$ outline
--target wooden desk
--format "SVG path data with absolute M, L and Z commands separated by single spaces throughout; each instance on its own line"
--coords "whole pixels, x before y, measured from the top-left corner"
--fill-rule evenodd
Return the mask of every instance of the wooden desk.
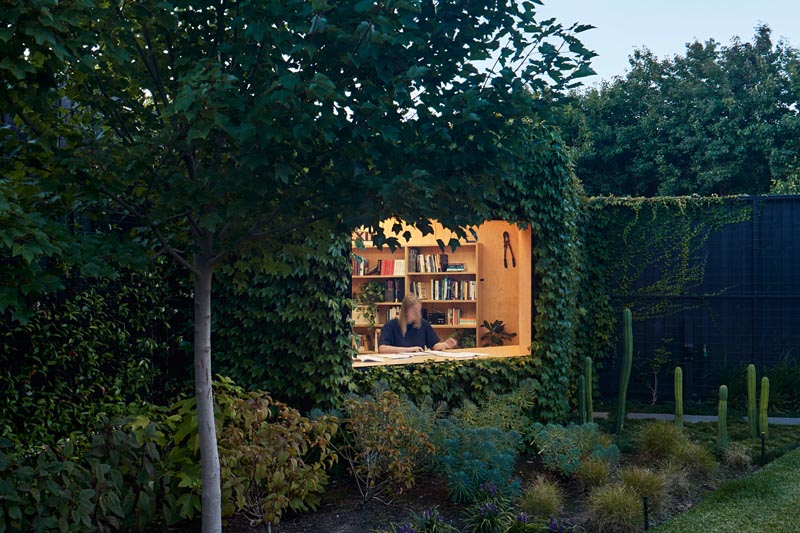
M 428 354 L 401 359 L 386 359 L 380 362 L 372 362 L 362 361 L 357 358 L 353 360 L 353 368 L 360 368 L 376 366 L 398 365 L 413 364 L 433 361 L 438 362 L 458 360 L 459 361 L 468 361 L 480 359 L 504 358 L 525 356 L 529 355 L 527 347 L 523 347 L 518 345 L 509 345 L 507 346 L 498 346 L 490 347 L 468 348 L 448 350 L 448 352 L 469 352 L 482 354 L 475 357 L 466 358 L 437 356 L 433 356 Z M 372 355 L 381 356 L 381 354 L 373 353 L 362 355 Z

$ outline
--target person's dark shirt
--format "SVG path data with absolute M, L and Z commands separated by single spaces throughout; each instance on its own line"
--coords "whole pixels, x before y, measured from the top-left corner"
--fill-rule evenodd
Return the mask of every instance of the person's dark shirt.
M 408 323 L 405 337 L 402 333 L 398 318 L 394 318 L 382 327 L 379 344 L 401 347 L 411 347 L 418 346 L 424 348 L 431 348 L 441 340 L 438 337 L 428 321 L 421 319 L 421 323 L 419 329 Z

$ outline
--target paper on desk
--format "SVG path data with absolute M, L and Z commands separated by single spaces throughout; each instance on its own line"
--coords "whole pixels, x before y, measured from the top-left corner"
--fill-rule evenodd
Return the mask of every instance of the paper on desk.
M 382 356 L 372 355 L 359 354 L 358 359 L 359 360 L 363 362 L 383 362 L 385 361 L 383 357 Z
M 473 352 L 456 352 L 444 351 L 432 350 L 428 350 L 420 353 L 431 355 L 443 357 L 467 358 L 479 356 L 480 354 Z
M 389 353 L 384 355 L 383 357 L 385 357 L 389 359 L 401 359 L 410 358 L 416 355 L 419 355 L 419 353 L 407 352 L 404 352 L 400 353 Z

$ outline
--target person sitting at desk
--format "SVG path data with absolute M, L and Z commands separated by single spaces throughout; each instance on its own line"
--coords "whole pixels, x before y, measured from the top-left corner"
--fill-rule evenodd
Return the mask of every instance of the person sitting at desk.
M 457 347 L 457 341 L 451 337 L 441 342 L 429 322 L 421 317 L 421 304 L 416 296 L 409 293 L 402 300 L 399 316 L 393 319 L 382 327 L 378 351 L 384 353 L 420 352 L 427 349 L 444 350 Z

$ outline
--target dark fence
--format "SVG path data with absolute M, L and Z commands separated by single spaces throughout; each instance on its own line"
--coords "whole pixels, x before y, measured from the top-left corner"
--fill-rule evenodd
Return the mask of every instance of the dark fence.
M 669 298 L 674 313 L 656 318 L 634 322 L 634 369 L 629 397 L 644 400 L 651 398 L 654 379 L 650 363 L 658 352 L 668 358 L 658 375 L 659 399 L 672 399 L 674 366 L 682 366 L 684 374 L 684 397 L 686 401 L 716 398 L 719 385 L 726 384 L 740 373 L 747 364 L 754 363 L 761 371 L 781 363 L 797 364 L 800 357 L 800 196 L 774 196 L 770 197 L 747 197 L 730 203 L 731 209 L 750 204 L 753 216 L 748 221 L 727 225 L 710 235 L 694 261 L 705 264 L 705 273 L 700 284 L 681 294 L 654 298 Z M 618 369 L 615 358 L 600 375 L 601 394 L 614 397 L 617 389 Z M 643 275 L 642 284 L 651 284 L 659 275 L 656 269 L 650 269 Z M 624 301 L 628 295 L 615 294 L 615 301 Z

